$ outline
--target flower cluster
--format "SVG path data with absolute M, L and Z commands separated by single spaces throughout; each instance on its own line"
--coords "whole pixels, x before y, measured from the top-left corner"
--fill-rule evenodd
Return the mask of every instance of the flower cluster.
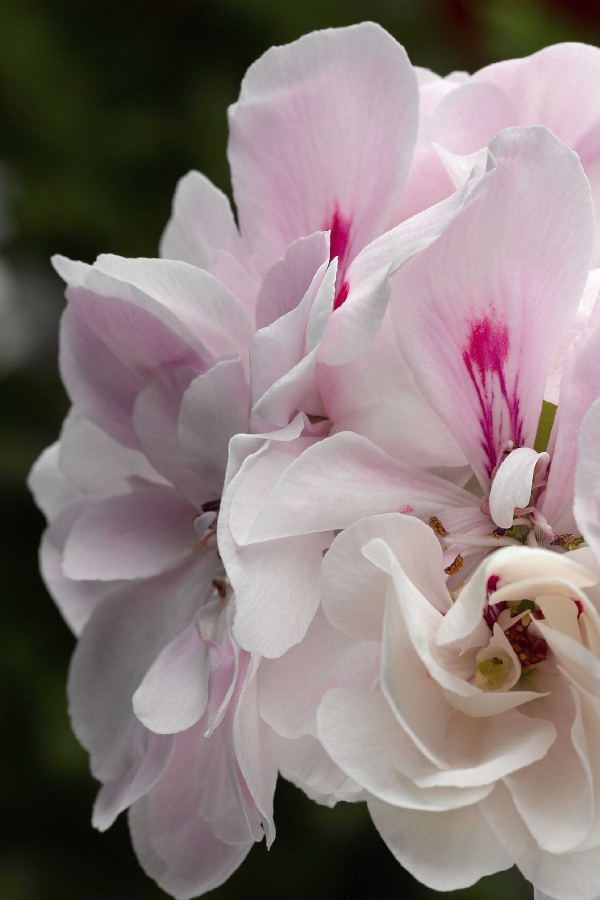
M 396 858 L 423 883 L 439 891 L 461 888 L 516 863 L 538 891 L 557 900 L 592 900 L 600 894 L 600 274 L 597 205 L 600 201 L 600 50 L 578 44 L 552 46 L 537 55 L 443 78 L 411 65 L 402 47 L 380 27 L 369 23 L 316 33 L 269 51 L 245 74 L 238 102 L 229 110 L 229 150 L 237 223 L 226 197 L 198 172 L 181 179 L 157 260 L 100 256 L 93 265 L 54 258 L 67 287 L 60 356 L 61 375 L 73 405 L 58 442 L 43 453 L 30 476 L 31 489 L 49 522 L 41 547 L 42 577 L 78 640 L 67 686 L 73 727 L 101 784 L 92 819 L 103 830 L 127 808 L 134 847 L 144 869 L 175 898 L 192 898 L 224 882 L 257 840 L 274 838 L 273 795 L 278 772 L 321 804 L 366 800 L 376 827 Z

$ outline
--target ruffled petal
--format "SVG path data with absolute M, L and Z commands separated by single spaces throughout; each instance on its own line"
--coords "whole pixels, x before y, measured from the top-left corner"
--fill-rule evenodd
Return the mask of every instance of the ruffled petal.
M 377 25 L 365 23 L 347 28 L 314 32 L 287 46 L 272 48 L 247 71 L 238 101 L 230 111 L 230 137 L 229 152 L 235 197 L 243 235 L 252 247 L 258 266 L 263 273 L 296 238 L 321 230 L 332 230 L 332 256 L 339 256 L 341 268 L 386 227 L 395 200 L 406 177 L 412 155 L 418 119 L 418 90 L 415 75 L 402 47 Z
M 547 375 L 579 302 L 589 269 L 594 227 L 589 187 L 577 156 L 543 128 L 507 129 L 491 142 L 489 170 L 470 202 L 439 239 L 399 269 L 393 280 L 393 300 L 390 305 L 399 345 L 425 398 L 456 438 L 483 485 L 487 487 L 505 442 L 531 446 L 535 437 Z

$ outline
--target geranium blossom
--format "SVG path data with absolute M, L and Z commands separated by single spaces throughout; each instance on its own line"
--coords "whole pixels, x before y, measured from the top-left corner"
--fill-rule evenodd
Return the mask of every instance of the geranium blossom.
M 92 267 L 57 259 L 56 264 L 70 283 L 62 337 L 63 376 L 77 404 L 66 421 L 60 443 L 47 450 L 32 472 L 31 487 L 51 523 L 42 543 L 42 572 L 67 621 L 80 637 L 71 668 L 69 691 L 73 728 L 91 755 L 92 771 L 103 784 L 94 808 L 94 824 L 103 830 L 128 806 L 133 843 L 143 866 L 176 897 L 192 897 L 220 884 L 240 863 L 256 839 L 273 840 L 272 802 L 277 766 L 322 803 L 353 796 L 358 790 L 326 757 L 316 739 L 316 708 L 323 692 L 345 672 L 349 681 L 370 684 L 374 678 L 373 657 L 356 641 L 340 640 L 324 617 L 317 620 L 299 654 L 284 665 L 311 669 L 316 646 L 327 643 L 333 651 L 337 670 L 317 669 L 307 690 L 297 690 L 294 732 L 289 732 L 286 671 L 264 674 L 259 699 L 259 658 L 239 649 L 230 631 L 236 603 L 217 548 L 216 528 L 230 436 L 248 428 L 249 390 L 246 374 L 251 327 L 244 309 L 212 276 L 187 264 L 174 261 L 103 258 Z M 195 306 L 184 305 L 195 289 Z M 107 380 L 119 390 L 102 390 Z M 267 720 L 259 712 L 259 701 L 267 710 Z
M 392 276 L 391 315 L 404 360 L 442 425 L 439 434 L 442 447 L 450 431 L 488 496 L 491 478 L 508 448 L 534 443 L 544 390 L 553 362 L 574 317 L 588 277 L 594 226 L 589 187 L 576 156 L 545 129 L 508 129 L 491 142 L 486 174 L 437 240 L 407 261 Z M 515 509 L 529 506 L 534 468 L 529 454 L 509 488 L 501 491 L 503 513 L 509 507 L 510 521 L 494 522 L 479 496 L 453 483 L 452 469 L 428 472 L 419 467 L 428 460 L 418 452 L 393 458 L 362 436 L 345 432 L 316 440 L 256 443 L 236 437 L 230 465 L 236 469 L 228 484 L 224 513 L 219 522 L 221 551 L 236 583 L 240 605 L 235 627 L 243 647 L 276 656 L 299 639 L 320 599 L 313 581 L 296 579 L 288 602 L 293 608 L 282 622 L 279 571 L 288 571 L 289 560 L 304 557 L 306 570 L 314 568 L 310 551 L 318 537 L 346 527 L 366 515 L 389 511 L 408 512 L 435 523 L 439 533 L 469 535 L 466 545 L 450 538 L 444 567 L 458 567 L 472 547 L 497 545 L 497 527 L 511 528 Z M 554 502 L 553 525 L 570 505 L 569 476 L 574 460 L 572 443 L 553 437 L 553 474 L 546 493 L 545 510 Z M 596 395 L 593 381 L 579 393 L 574 384 L 583 377 L 586 355 L 583 349 L 563 379 L 566 394 L 576 389 L 574 401 L 565 400 L 560 417 L 566 431 L 577 426 L 586 407 Z M 459 467 L 456 475 L 466 484 L 471 472 Z M 237 463 L 237 448 L 243 448 L 244 462 Z M 515 450 L 515 461 L 527 450 Z M 271 574 L 266 584 L 264 576 L 267 565 Z
M 338 689 L 327 694 L 319 712 L 319 736 L 334 760 L 369 792 L 368 804 L 375 823 L 393 853 L 420 881 L 439 890 L 460 888 L 516 862 L 527 878 L 559 900 L 591 900 L 597 896 L 600 873 L 600 822 L 596 801 L 600 776 L 594 751 L 600 728 L 600 618 L 596 605 L 600 567 L 588 548 L 564 554 L 526 547 L 506 547 L 492 553 L 479 567 L 454 601 L 444 583 L 441 550 L 432 531 L 412 517 L 390 514 L 362 520 L 335 539 L 323 564 L 324 606 L 332 621 L 347 633 L 381 637 L 380 691 Z
M 404 216 L 419 211 L 426 195 L 429 204 L 439 201 L 454 189 L 453 178 L 445 169 L 437 148 L 441 147 L 456 154 L 472 154 L 485 146 L 496 133 L 505 127 L 543 124 L 578 153 L 592 188 L 597 220 L 600 197 L 600 117 L 594 97 L 600 78 L 600 50 L 596 47 L 575 43 L 564 43 L 545 48 L 527 57 L 492 64 L 471 75 L 461 72 L 442 78 L 427 70 L 419 70 L 420 94 L 420 125 L 414 161 L 408 186 L 396 215 Z M 424 182 L 429 194 L 424 195 Z M 599 246 L 596 241 L 596 260 Z
M 600 566 L 590 548 L 600 551 L 596 450 L 599 414 L 595 406 L 584 421 L 575 507 L 576 432 L 600 392 L 598 270 L 593 271 L 594 211 L 588 176 L 595 171 L 593 109 L 578 124 L 555 89 L 556 59 L 585 59 L 595 74 L 596 56 L 572 47 L 522 65 L 532 97 L 545 77 L 555 110 L 515 97 L 513 65 L 444 81 L 412 67 L 400 45 L 376 24 L 315 33 L 269 51 L 249 69 L 231 114 L 229 152 L 237 222 L 226 197 L 197 172 L 181 179 L 158 259 L 130 260 L 103 254 L 92 266 L 56 257 L 55 266 L 68 285 L 61 331 L 60 372 L 73 405 L 59 440 L 34 466 L 30 485 L 49 522 L 41 547 L 41 572 L 78 642 L 68 679 L 71 719 L 101 785 L 92 821 L 103 830 L 126 808 L 140 863 L 174 897 L 190 899 L 221 884 L 262 836 L 274 840 L 273 796 L 278 770 L 321 804 L 368 797 L 372 816 L 396 856 L 425 883 L 448 890 L 516 862 L 532 881 L 557 900 L 592 900 L 600 881 L 596 763 L 589 749 L 598 738 L 600 623 L 595 605 Z M 544 398 L 559 405 L 548 447 L 540 453 L 533 446 Z M 468 117 L 470 97 L 485 105 L 485 115 Z M 555 786 L 553 773 L 566 759 L 569 777 Z M 554 829 L 551 812 L 558 804 L 564 816 Z

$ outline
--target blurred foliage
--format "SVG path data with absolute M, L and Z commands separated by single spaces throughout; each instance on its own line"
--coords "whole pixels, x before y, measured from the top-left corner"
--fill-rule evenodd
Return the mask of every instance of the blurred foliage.
M 2 834 L 0 890 L 1 900 L 150 900 L 164 895 L 139 870 L 129 845 L 124 816 L 105 836 L 92 831 L 89 821 L 95 786 L 68 723 L 64 686 L 73 640 L 38 580 L 36 553 L 44 522 L 28 496 L 24 481 L 33 460 L 57 435 L 68 404 L 56 373 L 56 334 L 61 290 L 47 260 L 54 251 L 89 261 L 104 250 L 130 256 L 155 254 L 177 179 L 194 167 L 228 191 L 226 106 L 235 100 L 245 68 L 272 44 L 285 43 L 312 29 L 375 19 L 405 45 L 413 62 L 445 73 L 454 69 L 472 70 L 498 59 L 526 54 L 558 40 L 600 41 L 600 12 L 597 0 L 286 0 L 45 0 L 0 0 L 0 155 L 14 226 L 5 254 L 15 273 L 23 307 L 38 310 L 30 322 L 38 347 L 21 365 L 0 377 L 0 548 L 3 624 L 0 634 Z M 402 871 L 374 832 L 363 805 L 321 809 L 283 782 L 275 797 L 279 835 L 270 853 L 259 845 L 227 885 L 211 894 L 216 900 L 299 899 L 317 895 L 337 900 L 435 897 Z M 532 891 L 513 870 L 446 896 L 460 900 L 530 899 Z

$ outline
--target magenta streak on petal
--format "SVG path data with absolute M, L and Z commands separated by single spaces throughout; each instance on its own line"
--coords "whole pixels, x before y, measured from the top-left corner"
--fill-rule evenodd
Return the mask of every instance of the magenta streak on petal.
M 339 308 L 345 301 L 348 295 L 349 291 L 349 283 L 345 280 L 336 296 L 334 303 L 333 309 L 335 310 Z
M 500 614 L 504 609 L 508 608 L 506 602 L 502 601 L 501 603 L 491 606 L 487 603 L 483 611 L 483 618 L 490 629 L 492 629 Z M 496 592 L 501 576 L 494 574 L 487 579 L 487 593 L 488 599 L 491 593 Z
M 332 219 L 325 225 L 323 230 L 330 230 L 330 261 L 337 257 L 338 259 L 338 285 L 344 276 L 347 263 L 346 255 L 348 250 L 351 225 L 351 220 L 343 217 L 336 205 Z M 349 284 L 344 279 L 336 296 L 334 304 L 334 309 L 339 308 L 343 304 L 347 297 L 349 289 Z
M 519 409 L 519 401 L 516 391 L 516 382 L 510 396 L 507 388 L 504 367 L 508 357 L 509 345 L 509 338 L 507 326 L 495 320 L 493 315 L 473 320 L 469 324 L 469 335 L 467 347 L 463 352 L 462 358 L 476 391 L 481 412 L 479 420 L 482 431 L 481 445 L 487 457 L 486 470 L 490 478 L 498 460 L 500 423 L 494 421 L 494 389 L 497 385 L 508 410 L 510 429 L 510 438 L 519 447 L 523 442 L 523 435 Z

